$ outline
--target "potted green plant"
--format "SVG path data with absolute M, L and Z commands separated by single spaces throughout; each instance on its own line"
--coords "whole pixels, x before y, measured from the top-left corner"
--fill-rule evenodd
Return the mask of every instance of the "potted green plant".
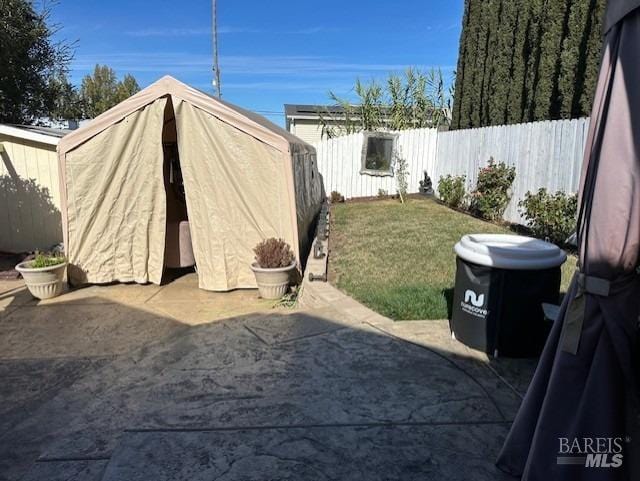
M 62 283 L 67 262 L 65 257 L 62 254 L 56 253 L 45 254 L 37 251 L 34 258 L 20 263 L 16 266 L 16 270 L 21 273 L 26 285 L 30 292 L 35 298 L 42 299 L 48 299 L 58 296 L 62 291 Z
M 296 265 L 295 256 L 290 246 L 282 239 L 270 238 L 261 242 L 254 248 L 255 260 L 251 267 L 255 275 L 260 295 L 263 299 L 280 299 L 286 294 L 289 286 L 291 272 L 295 269 Z

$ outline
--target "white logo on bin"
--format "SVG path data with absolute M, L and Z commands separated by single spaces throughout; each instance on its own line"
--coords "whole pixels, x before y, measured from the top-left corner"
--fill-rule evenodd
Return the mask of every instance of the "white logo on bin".
M 479 295 L 475 292 L 471 290 L 467 290 L 465 293 L 465 303 L 470 303 L 474 306 L 477 307 L 481 307 L 484 305 L 485 295 L 483 294 Z
M 485 301 L 485 294 L 478 294 L 474 291 L 469 289 L 465 291 L 464 299 L 461 303 L 461 309 L 465 312 L 471 315 L 476 317 L 485 318 L 488 314 L 488 310 L 483 308 Z

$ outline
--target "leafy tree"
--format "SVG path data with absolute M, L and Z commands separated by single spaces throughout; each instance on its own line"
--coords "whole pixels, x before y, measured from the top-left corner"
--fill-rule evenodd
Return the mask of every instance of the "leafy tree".
M 118 85 L 116 91 L 116 99 L 118 103 L 130 97 L 136 93 L 140 90 L 140 88 L 135 78 L 131 74 L 126 74 L 123 79 Z
M 84 77 L 81 88 L 80 94 L 83 103 L 85 116 L 89 118 L 94 118 L 140 90 L 137 82 L 134 77 L 128 74 L 125 76 L 122 82 L 118 82 L 116 72 L 111 68 L 105 65 L 96 65 L 93 73 Z
M 85 76 L 82 81 L 81 94 L 84 103 L 85 115 L 90 118 L 95 117 L 117 104 L 117 92 L 118 84 L 116 74 L 114 70 L 107 66 L 96 65 L 93 74 Z
M 54 42 L 53 37 L 58 27 L 50 23 L 50 9 L 46 7 L 37 12 L 32 0 L 1 0 L 0 7 L 0 122 L 15 123 L 31 123 L 37 118 L 46 114 L 54 107 L 59 86 L 55 79 L 65 72 L 72 57 L 72 46 L 63 42 Z
M 453 89 L 448 90 L 440 69 L 432 69 L 426 73 L 408 67 L 403 76 L 390 74 L 383 86 L 374 80 L 369 83 L 364 83 L 357 78 L 354 89 L 358 101 L 354 103 L 331 92 L 329 94 L 332 101 L 343 109 L 339 116 L 328 112 L 319 112 L 324 135 L 331 137 L 363 131 L 392 130 L 449 125 Z
M 53 103 L 48 112 L 48 116 L 54 119 L 80 119 L 83 115 L 83 102 L 77 90 L 69 81 L 64 73 L 60 73 L 51 80 L 51 86 L 55 93 Z

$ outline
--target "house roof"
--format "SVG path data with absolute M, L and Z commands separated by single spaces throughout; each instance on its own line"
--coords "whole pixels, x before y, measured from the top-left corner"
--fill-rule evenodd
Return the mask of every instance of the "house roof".
M 287 117 L 316 117 L 320 114 L 324 114 L 339 115 L 344 114 L 344 109 L 342 106 L 334 105 L 321 105 L 299 104 L 284 104 L 286 118 Z
M 287 119 L 294 118 L 318 118 L 321 114 L 325 115 L 334 116 L 339 118 L 344 116 L 345 112 L 344 107 L 337 105 L 321 105 L 299 104 L 284 104 L 285 116 Z M 390 114 L 390 107 L 382 107 L 381 110 L 384 114 Z M 352 105 L 352 107 L 360 107 L 357 105 Z
M 3 124 L 0 124 L 0 133 L 9 136 L 49 145 L 57 145 L 60 139 L 72 131 L 68 130 L 50 128 L 31 125 Z
M 119 122 L 132 113 L 143 108 L 161 97 L 169 95 L 174 98 L 183 100 L 269 145 L 284 152 L 289 151 L 291 145 L 302 145 L 306 147 L 311 147 L 297 137 L 261 116 L 200 91 L 181 82 L 170 76 L 165 76 L 154 83 L 95 118 L 86 125 L 74 131 L 63 139 L 59 146 L 59 150 L 61 154 L 68 152 L 113 125 Z

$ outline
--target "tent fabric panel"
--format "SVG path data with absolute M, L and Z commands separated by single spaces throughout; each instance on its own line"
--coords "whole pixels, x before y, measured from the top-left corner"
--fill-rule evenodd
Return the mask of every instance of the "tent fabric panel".
M 293 245 L 295 239 L 294 226 L 290 216 L 291 206 L 283 153 L 233 127 L 186 101 L 173 98 L 177 124 L 178 146 L 186 196 L 194 253 L 198 267 L 199 287 L 208 290 L 228 290 L 236 288 L 256 288 L 256 282 L 249 265 L 254 261 L 253 247 L 267 237 L 280 237 Z
M 144 108 L 167 94 L 166 88 L 161 88 L 157 82 L 142 90 L 96 117 L 80 128 L 64 136 L 58 143 L 58 153 L 63 154 L 69 152 L 104 131 L 111 126 L 121 121 L 131 114 Z
M 606 13 L 605 14 L 604 31 L 605 35 L 615 24 L 619 22 L 627 15 L 634 11 L 635 9 L 640 8 L 640 0 L 608 0 Z
M 141 91 L 92 120 L 89 124 L 65 136 L 58 145 L 58 151 L 62 153 L 69 152 L 115 123 L 119 122 L 125 117 L 151 103 L 156 99 L 167 95 L 186 101 L 215 116 L 224 122 L 231 125 L 265 143 L 283 152 L 290 152 L 290 145 L 310 146 L 290 133 L 259 115 L 213 97 L 189 86 L 169 76 L 165 76 Z
M 308 252 L 313 234 L 310 230 L 315 219 L 321 207 L 325 194 L 321 175 L 318 170 L 317 165 L 316 150 L 310 146 L 295 146 L 292 157 L 293 172 L 295 189 L 296 219 L 299 242 L 299 249 L 303 256 Z
M 64 156 L 63 162 L 66 185 L 67 216 L 66 251 L 69 261 L 69 276 L 71 281 L 79 283 L 136 282 L 140 283 L 151 282 L 159 284 L 162 279 L 166 223 L 166 201 L 163 176 L 163 152 L 161 138 L 166 98 L 160 98 L 108 128 Z

